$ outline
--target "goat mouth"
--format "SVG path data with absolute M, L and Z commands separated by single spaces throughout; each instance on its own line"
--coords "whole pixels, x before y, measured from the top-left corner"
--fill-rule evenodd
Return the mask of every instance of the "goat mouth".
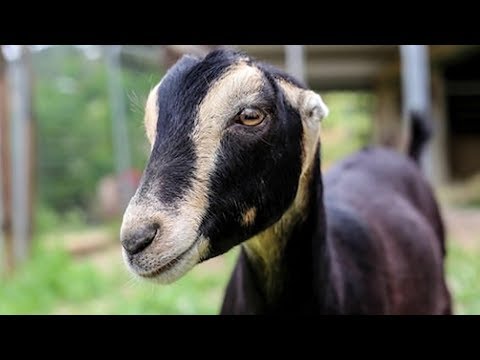
M 189 256 L 193 251 L 196 245 L 198 244 L 200 237 L 197 237 L 195 240 L 188 248 L 173 259 L 156 269 L 152 271 L 144 273 L 136 273 L 140 276 L 144 278 L 152 279 L 173 268 L 183 260 L 189 257 Z

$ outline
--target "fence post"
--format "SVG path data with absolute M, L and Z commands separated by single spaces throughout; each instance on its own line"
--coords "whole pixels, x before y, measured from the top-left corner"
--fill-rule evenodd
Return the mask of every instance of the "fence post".
M 13 253 L 15 263 L 19 263 L 26 259 L 29 253 L 32 207 L 31 174 L 32 121 L 30 73 L 28 67 L 28 51 L 27 46 L 11 46 L 11 58 L 7 66 L 9 83 L 11 91 L 10 109 L 11 165 L 11 193 L 12 199 L 11 204 L 13 243 Z
M 305 62 L 304 45 L 285 45 L 285 65 L 286 71 L 299 80 L 299 81 L 306 82 L 305 69 Z
M 6 249 L 7 228 L 6 224 L 5 207 L 4 187 L 6 172 L 4 168 L 5 148 L 5 142 L 6 138 L 4 137 L 7 114 L 6 88 L 5 71 L 6 66 L 3 54 L 0 44 L 0 276 L 6 271 L 7 256 Z

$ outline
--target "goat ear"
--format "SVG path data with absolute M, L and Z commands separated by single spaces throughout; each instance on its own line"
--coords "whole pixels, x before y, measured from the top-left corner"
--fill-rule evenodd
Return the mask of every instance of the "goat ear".
M 278 83 L 290 103 L 300 111 L 303 120 L 311 126 L 318 126 L 321 120 L 327 116 L 329 112 L 328 108 L 318 94 L 311 90 L 304 90 L 286 81 L 280 80 Z
M 302 104 L 302 112 L 304 115 L 306 121 L 311 125 L 315 125 L 328 116 L 329 112 L 328 108 L 320 96 L 316 93 L 308 89 L 305 93 Z

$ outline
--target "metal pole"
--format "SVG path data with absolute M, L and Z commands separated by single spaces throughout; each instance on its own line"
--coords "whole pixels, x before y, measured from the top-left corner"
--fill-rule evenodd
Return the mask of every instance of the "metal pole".
M 126 172 L 131 167 L 130 150 L 127 126 L 126 113 L 126 109 L 124 95 L 122 90 L 120 56 L 121 46 L 117 45 L 104 46 L 107 69 L 107 77 L 110 103 L 112 114 L 112 131 L 115 157 L 116 169 L 119 181 L 120 189 L 120 198 L 123 209 L 126 207 L 133 193 L 132 185 L 125 176 Z
M 305 63 L 304 46 L 302 45 L 285 45 L 285 65 L 287 72 L 302 82 L 306 82 L 304 68 Z
M 431 104 L 430 83 L 430 75 L 428 57 L 428 48 L 424 45 L 402 45 L 400 49 L 401 50 L 402 70 L 402 80 L 403 108 L 403 117 L 408 119 L 408 113 L 412 110 L 425 111 L 429 112 Z
M 24 261 L 28 253 L 28 242 L 29 232 L 28 221 L 29 217 L 28 196 L 29 192 L 28 183 L 28 166 L 29 162 L 28 153 L 28 123 L 30 119 L 29 84 L 28 73 L 26 68 L 25 53 L 26 49 L 19 45 L 15 57 L 8 63 L 8 75 L 10 83 L 11 93 L 11 138 L 12 150 L 11 155 L 12 177 L 11 187 L 12 197 L 12 212 L 13 248 L 15 260 L 18 262 Z
M 418 111 L 426 115 L 427 119 L 430 120 L 431 110 L 430 73 L 428 54 L 428 46 L 424 45 L 400 45 L 402 77 L 402 88 L 403 102 L 402 113 L 403 119 L 402 130 L 405 139 L 409 132 L 411 119 L 409 115 L 411 111 Z M 421 163 L 428 177 L 432 177 L 431 161 L 425 161 L 426 158 L 431 159 L 431 150 L 428 145 L 421 159 Z

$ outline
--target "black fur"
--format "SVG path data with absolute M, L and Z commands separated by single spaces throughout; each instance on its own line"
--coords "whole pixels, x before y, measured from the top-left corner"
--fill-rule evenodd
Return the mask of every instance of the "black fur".
M 410 115 L 411 119 L 411 132 L 412 138 L 411 138 L 408 152 L 411 157 L 418 163 L 420 161 L 420 157 L 425 146 L 432 135 L 432 122 L 425 114 L 418 111 L 412 111 Z

